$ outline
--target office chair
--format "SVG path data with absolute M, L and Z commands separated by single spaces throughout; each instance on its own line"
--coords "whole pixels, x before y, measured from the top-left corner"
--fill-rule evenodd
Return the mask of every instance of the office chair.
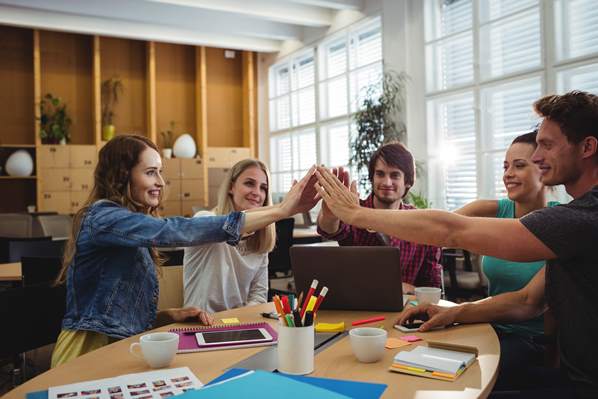
M 69 215 L 62 215 L 58 214 L 56 215 L 41 215 L 36 217 L 38 221 L 41 226 L 42 231 L 45 236 L 50 236 L 56 238 L 69 238 L 72 230 L 72 217 Z
M 466 250 L 454 248 L 443 248 L 442 253 L 441 261 L 443 269 L 443 281 L 445 288 L 445 292 L 447 299 L 453 301 L 459 298 L 469 298 L 473 296 L 478 296 L 483 297 L 487 296 L 487 288 L 481 271 L 477 267 L 474 269 L 471 259 L 471 254 Z M 457 268 L 457 259 L 463 259 L 463 270 Z
M 54 241 L 48 240 L 39 240 L 41 241 L 29 240 L 25 241 L 21 240 L 19 241 L 9 241 L 8 258 L 8 262 L 19 262 L 22 257 L 53 257 L 62 258 L 64 251 L 66 240 L 58 240 Z
M 64 285 L 58 286 L 43 286 L 36 286 L 16 288 L 0 292 L 0 319 L 10 321 L 3 330 L 2 337 L 0 341 L 0 358 L 9 358 L 13 364 L 13 384 L 18 385 L 26 376 L 26 367 L 23 353 L 55 342 L 60 332 L 66 307 L 66 290 Z
M 53 284 L 57 277 L 62 265 L 62 257 L 21 257 L 22 277 L 22 285 L 26 287 L 38 285 L 44 285 L 48 286 Z
M 9 263 L 9 243 L 12 242 L 20 242 L 18 241 L 29 242 L 51 241 L 51 237 L 47 236 L 48 237 L 20 237 L 4 236 L 0 236 L 0 263 Z
M 280 278 L 284 278 L 289 276 L 291 272 L 290 254 L 289 250 L 293 243 L 293 231 L 295 223 L 294 218 L 285 218 L 275 223 L 276 229 L 276 244 L 272 252 L 268 254 L 269 261 L 268 265 L 269 285 L 270 287 L 270 280 Z M 280 294 L 285 295 L 291 293 L 283 290 L 274 290 L 269 287 L 268 296 L 268 300 L 273 296 L 271 295 Z
M 32 222 L 33 218 L 29 214 L 13 213 L 4 213 L 0 215 L 0 236 L 21 237 L 30 237 L 32 230 Z

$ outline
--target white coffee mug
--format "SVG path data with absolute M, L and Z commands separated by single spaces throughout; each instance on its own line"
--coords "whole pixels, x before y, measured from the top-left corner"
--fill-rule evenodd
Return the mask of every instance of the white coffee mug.
M 144 359 L 149 366 L 153 368 L 159 368 L 166 367 L 170 365 L 178 349 L 179 335 L 171 332 L 158 332 L 141 335 L 139 344 L 136 342 L 131 344 L 129 349 L 131 354 L 141 359 Z M 140 346 L 142 356 L 135 352 L 135 348 Z
M 422 305 L 427 304 L 437 304 L 441 297 L 441 289 L 434 287 L 415 287 L 415 293 L 418 304 Z
M 360 362 L 369 363 L 379 361 L 383 356 L 388 334 L 386 330 L 380 328 L 366 327 L 361 328 L 355 328 L 349 331 L 350 343 L 354 354 Z

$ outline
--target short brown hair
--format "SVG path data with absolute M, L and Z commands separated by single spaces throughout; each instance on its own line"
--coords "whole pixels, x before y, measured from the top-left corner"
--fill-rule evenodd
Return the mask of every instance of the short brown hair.
M 395 167 L 399 169 L 403 172 L 406 189 L 404 195 L 407 195 L 409 189 L 414 185 L 415 179 L 415 164 L 413 156 L 403 144 L 397 142 L 395 143 L 391 143 L 381 146 L 372 156 L 369 162 L 368 169 L 368 175 L 370 182 L 373 182 L 373 178 L 375 173 L 375 167 L 378 159 L 382 159 L 387 165 Z
M 585 137 L 592 136 L 598 139 L 598 96 L 587 92 L 579 91 L 572 91 L 562 95 L 549 95 L 541 98 L 534 103 L 534 109 L 539 115 L 552 121 L 558 124 L 561 130 L 570 143 L 580 143 Z

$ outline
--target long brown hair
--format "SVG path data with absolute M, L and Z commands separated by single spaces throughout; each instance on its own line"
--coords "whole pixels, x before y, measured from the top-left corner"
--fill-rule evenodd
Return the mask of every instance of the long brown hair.
M 61 270 L 56 281 L 58 285 L 66 280 L 67 271 L 75 256 L 76 250 L 76 245 L 82 221 L 91 205 L 97 201 L 103 199 L 109 200 L 134 212 L 139 212 L 159 217 L 157 208 L 144 205 L 134 200 L 131 195 L 130 178 L 132 169 L 138 164 L 141 153 L 147 148 L 151 148 L 159 152 L 158 147 L 150 140 L 144 136 L 128 134 L 117 136 L 106 143 L 99 153 L 99 158 L 94 173 L 94 184 L 91 193 L 83 206 L 75 215 L 73 219 L 73 228 L 65 249 Z M 152 257 L 158 265 L 160 261 L 157 250 L 151 249 Z
M 268 206 L 272 204 L 271 187 L 271 179 L 269 171 L 264 163 L 255 159 L 245 159 L 238 162 L 229 170 L 221 184 L 218 195 L 218 202 L 214 212 L 218 215 L 226 215 L 236 210 L 230 192 L 232 186 L 241 174 L 247 169 L 251 167 L 256 167 L 262 170 L 266 175 L 268 187 L 266 198 L 262 206 Z M 257 231 L 247 239 L 247 249 L 253 252 L 262 253 L 267 252 L 271 252 L 274 247 L 276 239 L 275 224 L 271 224 Z

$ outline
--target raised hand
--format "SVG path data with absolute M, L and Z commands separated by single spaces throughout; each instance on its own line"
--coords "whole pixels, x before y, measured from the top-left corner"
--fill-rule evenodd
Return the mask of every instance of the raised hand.
M 317 180 L 317 179 L 314 173 L 315 169 L 314 165 L 299 182 L 295 182 L 283 200 L 280 205 L 287 216 L 291 216 L 295 214 L 308 211 L 316 205 L 320 198 L 314 186 Z
M 318 181 L 315 186 L 319 195 L 324 201 L 328 209 L 338 218 L 342 220 L 346 223 L 351 224 L 351 218 L 359 208 L 359 197 L 357 191 L 356 182 L 354 181 L 347 188 L 348 180 L 348 175 L 344 170 L 341 176 L 342 182 L 334 173 L 323 167 L 317 167 L 316 174 Z

